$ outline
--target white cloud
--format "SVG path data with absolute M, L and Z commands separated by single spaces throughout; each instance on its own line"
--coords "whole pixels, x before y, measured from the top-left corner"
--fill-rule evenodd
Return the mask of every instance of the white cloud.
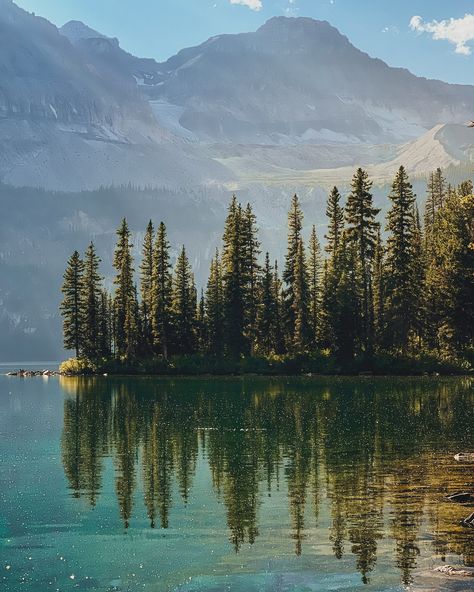
M 256 11 L 260 11 L 263 7 L 262 0 L 230 0 L 230 3 L 234 5 L 241 5 L 246 6 L 252 10 Z
M 414 31 L 421 33 L 431 33 L 434 40 L 446 40 L 455 45 L 455 52 L 464 55 L 471 55 L 471 47 L 467 44 L 474 39 L 474 14 L 467 14 L 462 18 L 452 18 L 440 21 L 424 22 L 422 16 L 413 16 L 410 21 L 410 28 Z

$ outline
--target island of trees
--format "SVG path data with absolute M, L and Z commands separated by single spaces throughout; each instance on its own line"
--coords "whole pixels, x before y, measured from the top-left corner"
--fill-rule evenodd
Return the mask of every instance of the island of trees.
M 303 235 L 303 215 L 297 195 L 293 196 L 288 216 L 288 242 L 285 260 L 282 266 L 261 251 L 256 218 L 249 203 L 245 206 L 232 197 L 225 222 L 221 246 L 211 261 L 207 285 L 198 295 L 186 248 L 182 246 L 173 269 L 165 224 L 161 222 L 156 229 L 150 220 L 143 243 L 141 260 L 136 274 L 132 252 L 131 233 L 125 218 L 119 226 L 113 264 L 116 271 L 112 293 L 104 289 L 99 267 L 101 261 L 92 242 L 82 257 L 76 250 L 69 259 L 64 277 L 62 312 L 65 349 L 74 350 L 77 357 L 62 364 L 63 372 L 210 373 L 260 372 L 265 373 L 352 373 L 357 372 L 400 373 L 469 371 L 474 351 L 474 204 L 473 185 L 469 180 L 451 188 L 439 168 L 429 177 L 423 223 L 417 207 L 415 195 L 404 167 L 398 168 L 389 196 L 390 208 L 383 226 L 378 220 L 379 210 L 374 206 L 371 181 L 363 168 L 355 171 L 345 205 L 336 186 L 327 199 L 327 231 L 323 249 L 314 225 L 306 245 Z

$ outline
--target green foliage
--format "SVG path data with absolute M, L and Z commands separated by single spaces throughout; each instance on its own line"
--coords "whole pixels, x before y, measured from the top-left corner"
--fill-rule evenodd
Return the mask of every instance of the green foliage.
M 196 291 L 192 271 L 186 253 L 185 247 L 183 246 L 177 260 L 173 281 L 172 302 L 173 336 L 173 351 L 183 354 L 188 354 L 195 351 L 197 338 L 196 333 Z
M 64 375 L 72 375 L 70 376 L 79 375 L 92 374 L 97 372 L 97 366 L 90 361 L 84 358 L 71 358 L 60 363 L 59 372 Z
M 440 170 L 432 174 L 429 190 L 435 214 L 422 229 L 411 184 L 403 166 L 395 176 L 389 198 L 392 204 L 386 219 L 387 240 L 384 245 L 367 173 L 360 168 L 355 173 L 345 209 L 339 205 L 340 195 L 335 187 L 329 196 L 327 211 L 329 222 L 324 262 L 314 224 L 306 251 L 303 238 L 303 215 L 297 195 L 293 197 L 288 218 L 288 244 L 282 281 L 267 252 L 261 266 L 257 224 L 250 205 L 243 208 L 234 196 L 230 204 L 223 234 L 222 257 L 217 250 L 211 264 L 206 288 L 198 303 L 192 268 L 184 245 L 171 272 L 170 249 L 165 226 L 162 222 L 155 233 L 152 221 L 146 226 L 139 269 L 140 285 L 136 288 L 130 229 L 125 219 L 119 227 L 114 262 L 116 271 L 114 295 L 103 290 L 98 257 L 91 242 L 83 261 L 76 251 L 70 258 L 64 275 L 62 313 L 65 348 L 76 350 L 76 360 L 66 363 L 64 372 L 88 372 L 179 374 L 203 374 L 386 373 L 465 372 L 472 368 L 474 345 L 474 199 L 471 182 L 461 183 L 455 190 L 446 186 Z
M 392 204 L 387 216 L 387 227 L 388 235 L 386 251 L 384 288 L 386 300 L 384 306 L 386 329 L 390 343 L 393 348 L 405 351 L 415 330 L 417 318 L 417 308 L 420 297 L 419 290 L 420 286 L 415 277 L 418 271 L 420 263 L 416 251 L 418 247 L 417 236 L 418 231 L 414 208 L 415 202 L 415 196 L 405 170 L 401 165 L 392 184 L 392 188 L 389 198 Z
M 82 349 L 84 322 L 84 314 L 82 297 L 83 293 L 84 273 L 84 264 L 78 252 L 76 250 L 68 261 L 66 270 L 64 274 L 64 282 L 62 287 L 63 299 L 60 309 L 63 320 L 64 347 L 68 350 L 74 350 L 77 358 Z
M 369 179 L 367 172 L 359 168 L 352 179 L 351 192 L 348 197 L 345 212 L 347 230 L 346 230 L 348 246 L 355 245 L 355 264 L 357 268 L 361 303 L 360 309 L 361 319 L 361 342 L 363 350 L 370 355 L 374 344 L 372 274 L 373 257 L 374 257 L 379 225 L 375 218 L 380 211 L 373 206 L 372 183 Z

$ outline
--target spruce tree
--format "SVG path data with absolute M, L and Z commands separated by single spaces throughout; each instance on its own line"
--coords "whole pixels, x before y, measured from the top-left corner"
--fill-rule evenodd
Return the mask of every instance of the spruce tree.
M 223 312 L 223 296 L 221 274 L 221 265 L 217 249 L 216 254 L 211 263 L 209 276 L 207 286 L 205 302 L 206 306 L 206 315 L 207 351 L 211 354 L 220 356 L 223 352 L 223 327 L 224 323 Z
M 351 191 L 348 197 L 345 212 L 347 227 L 347 248 L 351 252 L 351 245 L 355 247 L 357 274 L 360 282 L 361 310 L 361 317 L 362 345 L 365 352 L 370 355 L 373 348 L 373 318 L 372 267 L 378 230 L 376 219 L 379 210 L 373 206 L 373 197 L 371 191 L 372 184 L 369 180 L 367 172 L 360 168 L 358 168 L 352 180 Z
M 275 260 L 274 266 L 273 283 L 274 320 L 274 347 L 275 353 L 279 355 L 284 354 L 286 350 L 285 345 L 284 324 L 283 311 L 284 305 L 283 298 L 282 283 L 279 274 L 278 262 Z
M 269 253 L 267 252 L 265 258 L 265 262 L 261 277 L 260 288 L 260 294 L 257 321 L 257 337 L 258 351 L 264 355 L 267 356 L 275 352 L 276 347 L 275 332 L 276 308 L 274 286 L 274 272 L 270 263 Z
M 151 219 L 148 224 L 144 238 L 142 250 L 142 259 L 140 265 L 140 281 L 141 303 L 141 313 L 143 337 L 142 349 L 145 355 L 151 354 L 153 349 L 153 333 L 152 314 L 153 292 L 154 260 L 154 228 Z
M 173 280 L 172 302 L 173 334 L 173 342 L 175 354 L 187 354 L 195 352 L 196 342 L 196 291 L 192 272 L 186 252 L 185 248 L 183 245 L 177 260 Z
M 327 243 L 325 249 L 327 253 L 331 256 L 337 251 L 344 226 L 344 210 L 340 203 L 341 197 L 337 187 L 334 187 L 329 195 L 327 202 L 326 213 L 328 220 L 328 230 L 325 236 Z
M 456 191 L 457 195 L 461 198 L 469 196 L 474 194 L 474 190 L 473 183 L 470 179 L 465 181 L 461 182 L 458 186 Z
M 133 286 L 131 297 L 128 299 L 125 317 L 124 333 L 125 337 L 124 349 L 124 353 L 127 360 L 133 360 L 137 358 L 139 353 L 140 341 L 142 334 L 142 329 L 140 321 L 140 313 L 136 286 Z
M 115 287 L 114 307 L 115 325 L 115 344 L 116 352 L 119 357 L 126 356 L 129 348 L 127 345 L 132 336 L 127 333 L 135 330 L 132 321 L 132 311 L 134 307 L 135 294 L 135 290 L 133 278 L 134 270 L 131 249 L 133 245 L 130 242 L 131 234 L 126 219 L 123 219 L 121 224 L 117 232 L 118 239 L 115 251 L 113 263 L 116 270 L 116 276 L 114 281 Z
M 245 273 L 242 267 L 243 240 L 245 236 L 242 209 L 233 195 L 225 224 L 223 239 L 222 270 L 225 349 L 228 354 L 236 356 L 249 351 L 248 342 L 245 335 L 246 313 L 245 315 L 246 291 Z
M 309 321 L 311 333 L 310 343 L 313 347 L 317 347 L 318 343 L 318 337 L 320 332 L 321 310 L 321 250 L 319 241 L 317 235 L 315 226 L 313 224 L 309 242 L 309 259 L 308 264 L 309 286 Z
M 100 342 L 101 308 L 102 290 L 101 283 L 102 279 L 99 273 L 100 260 L 96 253 L 94 244 L 91 242 L 85 254 L 84 263 L 83 301 L 84 309 L 83 350 L 83 355 L 87 358 L 93 360 L 97 359 L 100 355 Z
M 197 308 L 196 317 L 196 325 L 197 347 L 198 352 L 201 353 L 205 352 L 207 348 L 208 339 L 207 335 L 206 312 L 205 299 L 204 295 L 204 291 L 201 289 L 200 297 Z
M 154 259 L 152 283 L 152 325 L 154 348 L 166 358 L 168 355 L 168 348 L 170 340 L 172 323 L 171 314 L 172 288 L 172 279 L 170 257 L 170 246 L 167 237 L 165 224 L 161 222 L 157 232 L 154 253 Z
M 84 265 L 78 251 L 74 251 L 67 264 L 67 267 L 63 276 L 64 280 L 62 288 L 63 298 L 60 309 L 63 319 L 63 327 L 64 345 L 65 349 L 74 351 L 77 358 L 80 356 L 83 342 L 84 315 L 82 296 L 83 290 L 83 281 Z
M 474 247 L 474 196 L 470 195 L 461 197 L 454 193 L 437 213 L 433 227 L 432 242 L 432 256 L 428 263 L 426 287 L 429 297 L 427 310 L 428 324 L 432 327 L 436 345 L 442 352 L 451 353 L 473 346 L 474 340 Z
M 310 339 L 309 299 L 309 283 L 304 246 L 301 238 L 297 249 L 294 272 L 293 295 L 293 307 L 294 323 L 293 332 L 291 336 L 292 341 L 291 346 L 292 350 L 296 353 L 301 353 L 305 351 L 309 343 Z
M 405 170 L 402 165 L 396 174 L 389 197 L 391 207 L 388 213 L 386 230 L 388 231 L 386 260 L 386 298 L 385 313 L 388 332 L 392 347 L 406 351 L 410 338 L 415 328 L 417 311 L 416 306 L 419 296 L 414 290 L 414 267 L 415 227 L 414 212 L 415 196 Z
M 331 322 L 334 335 L 335 352 L 338 359 L 344 364 L 349 363 L 355 356 L 359 348 L 360 321 L 361 317 L 360 312 L 361 297 L 359 292 L 361 287 L 360 266 L 358 262 L 359 254 L 356 243 L 348 239 L 345 232 L 342 236 L 337 255 L 337 263 L 338 269 L 336 278 L 334 306 Z
M 102 290 L 100 296 L 99 330 L 99 336 L 98 340 L 99 346 L 99 357 L 108 358 L 112 355 L 112 333 L 111 312 L 109 304 L 109 297 L 106 290 Z
M 384 247 L 382 243 L 380 229 L 378 230 L 374 254 L 373 275 L 374 312 L 374 330 L 375 346 L 379 349 L 385 345 L 384 340 L 386 336 L 385 319 L 385 282 L 386 278 L 385 273 L 385 261 L 384 257 L 385 253 Z
M 308 279 L 302 234 L 302 226 L 303 216 L 297 195 L 295 194 L 292 199 L 290 210 L 288 216 L 288 243 L 283 279 L 285 283 L 284 295 L 284 310 L 285 330 L 288 343 L 288 349 L 295 351 L 301 351 L 307 344 L 309 333 L 309 314 L 308 310 L 309 296 Z
M 258 263 L 258 259 L 260 252 L 260 244 L 257 235 L 256 218 L 249 203 L 246 208 L 242 213 L 242 243 L 241 250 L 242 261 L 241 265 L 244 289 L 244 314 L 245 334 L 252 354 L 255 343 L 258 300 L 258 290 L 260 271 L 260 267 Z

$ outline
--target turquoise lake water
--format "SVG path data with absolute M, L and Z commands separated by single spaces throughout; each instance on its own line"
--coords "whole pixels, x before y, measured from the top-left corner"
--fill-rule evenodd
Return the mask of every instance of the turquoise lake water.
M 474 566 L 474 531 L 458 523 L 474 509 L 446 501 L 446 494 L 474 489 L 474 466 L 455 462 L 454 453 L 474 450 L 474 380 L 465 378 L 442 379 L 232 378 L 226 379 L 10 378 L 1 376 L 0 389 L 0 590 L 32 592 L 78 590 L 176 592 L 333 591 L 474 590 L 473 581 L 455 581 L 432 573 L 438 565 Z

